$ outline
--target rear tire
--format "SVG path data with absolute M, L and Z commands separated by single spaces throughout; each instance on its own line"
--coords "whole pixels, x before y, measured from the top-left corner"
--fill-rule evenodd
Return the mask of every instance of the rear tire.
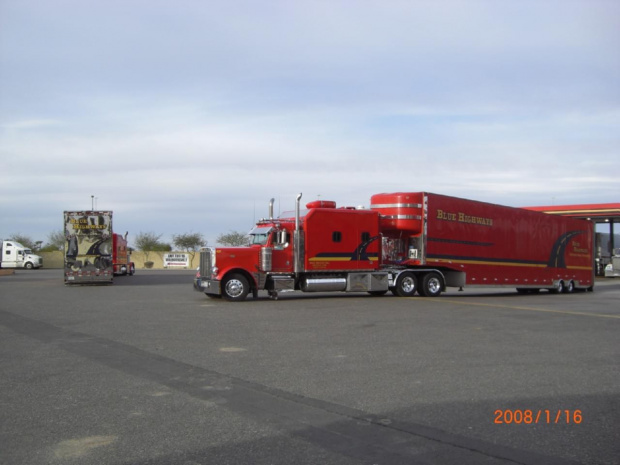
M 443 289 L 443 282 L 442 278 L 440 274 L 435 272 L 431 272 L 424 275 L 422 279 L 422 284 L 419 289 L 420 296 L 431 297 L 438 297 L 441 293 Z
M 564 283 L 562 280 L 558 280 L 553 286 L 550 290 L 551 293 L 558 294 L 562 293 L 564 290 Z
M 402 272 L 398 277 L 396 281 L 396 285 L 395 290 L 397 296 L 404 297 L 410 297 L 414 296 L 418 288 L 418 283 L 417 278 L 414 273 L 408 272 Z
M 573 281 L 571 279 L 564 287 L 563 292 L 566 293 L 573 293 L 575 290 L 575 286 Z

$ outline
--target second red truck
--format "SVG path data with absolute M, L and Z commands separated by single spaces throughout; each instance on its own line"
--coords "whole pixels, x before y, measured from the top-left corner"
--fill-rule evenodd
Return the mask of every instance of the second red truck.
M 482 286 L 508 286 L 524 293 L 545 289 L 559 293 L 593 288 L 593 223 L 586 221 L 425 192 L 401 192 L 372 195 L 370 209 L 339 207 L 332 201 L 314 201 L 301 208 L 301 194 L 297 195 L 295 212 L 285 213 L 278 218 L 273 217 L 273 199 L 270 204 L 269 218 L 260 220 L 250 232 L 250 245 L 246 247 L 205 248 L 201 253 L 200 269 L 194 287 L 211 297 L 222 297 L 234 301 L 244 300 L 250 292 L 256 297 L 259 290 L 266 290 L 273 299 L 282 291 L 325 292 L 329 291 L 360 292 L 382 295 L 390 291 L 396 295 L 406 297 L 418 294 L 429 297 L 439 296 L 447 287 Z

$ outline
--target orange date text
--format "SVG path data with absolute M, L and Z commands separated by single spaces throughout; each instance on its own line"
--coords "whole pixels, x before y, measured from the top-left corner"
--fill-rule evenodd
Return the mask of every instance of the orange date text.
M 583 420 L 582 410 L 565 410 L 559 409 L 555 410 L 541 409 L 534 410 L 530 409 L 498 409 L 494 411 L 494 424 L 580 424 Z

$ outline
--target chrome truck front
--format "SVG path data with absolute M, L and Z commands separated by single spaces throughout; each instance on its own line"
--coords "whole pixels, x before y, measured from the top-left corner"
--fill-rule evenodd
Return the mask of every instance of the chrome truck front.
M 200 262 L 199 269 L 194 281 L 194 289 L 198 291 L 210 294 L 220 294 L 220 281 L 214 280 L 213 277 L 217 274 L 215 248 L 208 247 L 202 249 L 200 253 Z

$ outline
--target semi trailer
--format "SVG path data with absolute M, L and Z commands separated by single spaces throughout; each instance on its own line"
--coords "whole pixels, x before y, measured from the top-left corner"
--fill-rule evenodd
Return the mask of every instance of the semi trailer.
M 113 232 L 113 211 L 64 211 L 65 250 L 64 265 L 64 274 L 65 284 L 101 284 L 112 283 L 114 275 L 133 275 L 135 271 L 135 266 L 130 257 L 130 250 L 127 245 L 127 233 L 123 236 Z

